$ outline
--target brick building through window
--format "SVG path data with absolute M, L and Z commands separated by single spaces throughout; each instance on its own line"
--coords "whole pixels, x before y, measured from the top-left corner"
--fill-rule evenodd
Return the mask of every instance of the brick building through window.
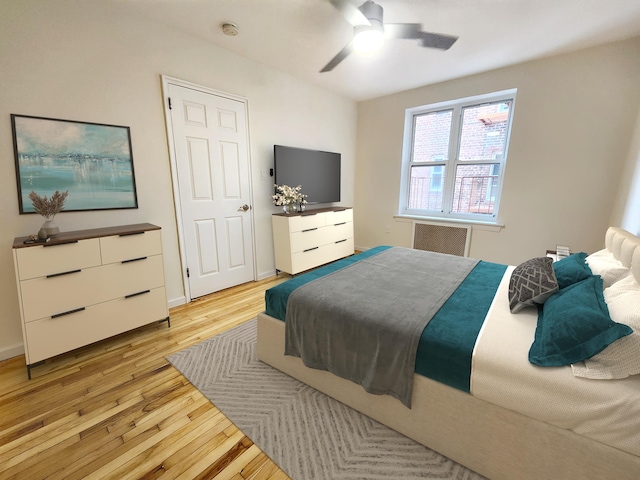
M 407 110 L 405 126 L 405 157 L 403 161 L 403 187 L 401 193 L 400 213 L 458 218 L 473 218 L 494 222 L 497 215 L 502 178 L 507 155 L 508 140 L 515 96 L 515 90 L 420 107 Z

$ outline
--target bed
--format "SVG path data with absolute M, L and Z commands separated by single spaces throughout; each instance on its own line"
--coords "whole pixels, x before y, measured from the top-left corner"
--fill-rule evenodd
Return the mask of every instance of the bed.
M 419 373 L 414 373 L 410 408 L 393 396 L 368 394 L 362 386 L 323 370 L 307 367 L 300 358 L 285 354 L 285 323 L 277 312 L 283 306 L 272 306 L 258 316 L 257 358 L 485 476 L 494 479 L 637 479 L 640 475 L 640 374 L 625 376 L 611 361 L 610 351 L 624 345 L 625 365 L 640 363 L 640 341 L 636 333 L 622 332 L 619 338 L 590 359 L 567 366 L 540 366 L 531 364 L 528 354 L 537 333 L 538 303 L 515 313 L 511 312 L 509 289 L 517 267 L 505 266 L 481 322 L 472 349 L 468 390 L 448 373 L 439 381 Z M 640 312 L 635 302 L 640 296 L 640 239 L 620 228 L 610 227 L 605 235 L 605 249 L 583 258 L 594 275 L 594 285 L 602 289 L 613 320 L 620 316 L 626 321 Z M 323 277 L 322 270 L 292 278 L 283 288 L 294 291 L 306 282 Z M 358 254 L 324 269 L 328 276 L 357 261 Z M 541 312 L 552 311 L 562 294 L 562 290 L 542 301 Z M 610 380 L 606 376 L 623 377 Z

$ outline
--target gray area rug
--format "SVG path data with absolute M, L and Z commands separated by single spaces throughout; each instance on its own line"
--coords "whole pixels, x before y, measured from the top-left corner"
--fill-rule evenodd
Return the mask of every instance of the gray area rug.
M 256 342 L 256 320 L 252 321 L 167 357 L 172 364 L 241 430 L 294 480 L 343 480 L 436 479 L 479 480 L 483 477 L 281 372 L 257 360 L 255 352 Z

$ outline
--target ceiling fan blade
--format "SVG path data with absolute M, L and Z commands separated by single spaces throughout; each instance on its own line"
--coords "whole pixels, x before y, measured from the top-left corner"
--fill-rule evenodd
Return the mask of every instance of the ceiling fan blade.
M 327 72 L 332 70 L 341 62 L 353 51 L 353 46 L 351 41 L 326 65 L 320 72 L 321 73 Z
M 385 36 L 388 38 L 397 39 L 417 39 L 421 38 L 421 34 L 422 24 L 390 24 L 388 23 L 384 25 Z
M 421 42 L 421 46 L 431 48 L 435 48 L 445 50 L 447 50 L 457 41 L 458 37 L 454 36 L 425 32 L 421 32 L 420 37 Z
M 363 25 L 368 26 L 371 24 L 364 14 L 359 8 L 352 4 L 347 0 L 329 0 L 334 7 L 339 10 L 348 22 L 353 26 L 359 26 Z

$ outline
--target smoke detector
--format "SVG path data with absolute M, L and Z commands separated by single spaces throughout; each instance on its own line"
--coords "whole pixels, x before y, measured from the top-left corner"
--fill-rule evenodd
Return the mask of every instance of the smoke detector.
M 223 33 L 228 36 L 237 36 L 239 32 L 238 28 L 235 24 L 231 23 L 223 23 L 221 27 Z

